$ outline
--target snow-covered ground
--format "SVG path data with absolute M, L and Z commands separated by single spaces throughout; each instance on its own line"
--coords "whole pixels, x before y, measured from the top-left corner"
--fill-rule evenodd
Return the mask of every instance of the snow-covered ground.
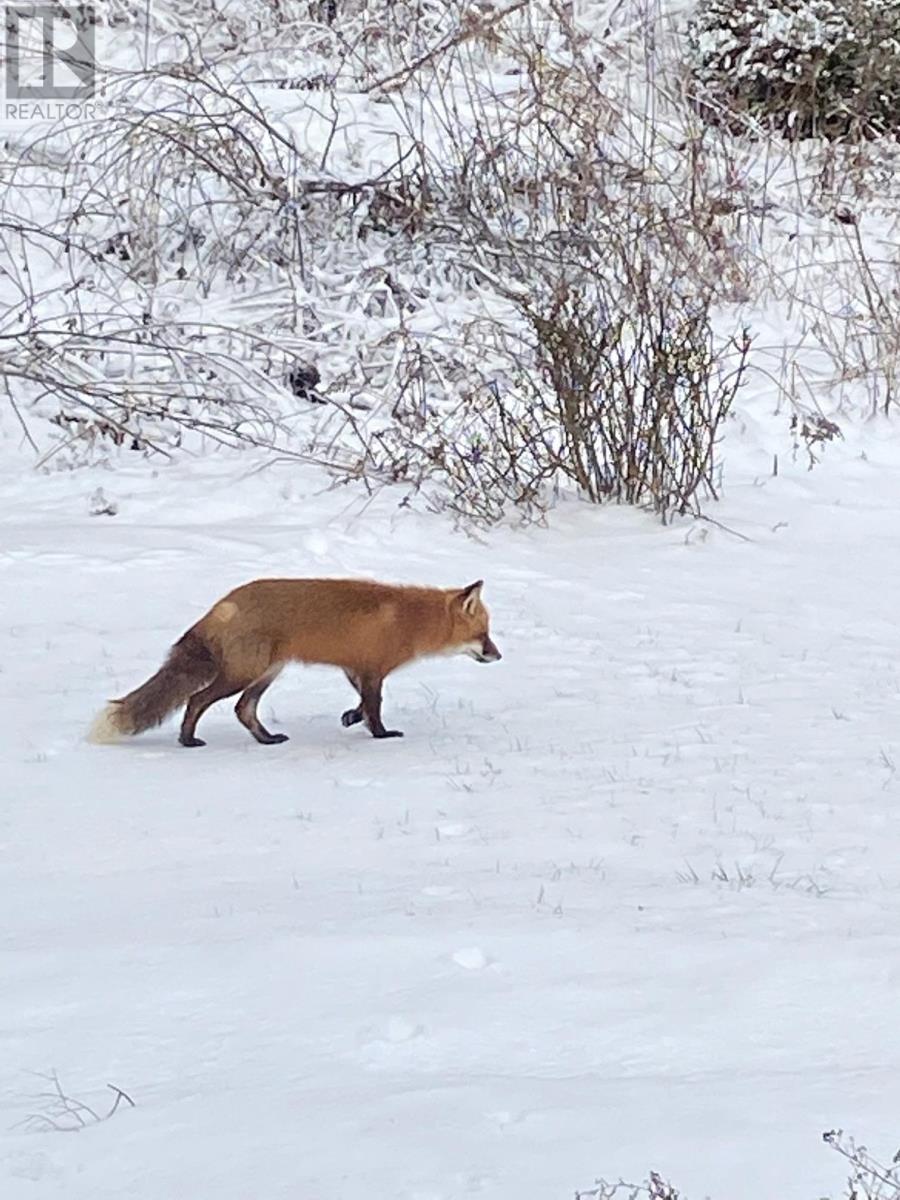
M 4 1200 L 451 1200 L 476 1194 L 504 1200 L 553 1200 L 604 1177 L 662 1173 L 694 1200 L 802 1200 L 843 1191 L 843 1163 L 820 1142 L 823 1129 L 844 1127 L 891 1156 L 900 1101 L 897 989 L 900 978 L 900 753 L 897 736 L 900 689 L 900 442 L 888 428 L 868 428 L 866 443 L 834 446 L 815 473 L 747 453 L 732 466 L 717 521 L 664 527 L 634 511 L 561 505 L 548 526 L 467 539 L 441 517 L 396 510 L 394 496 L 327 490 L 315 471 L 242 457 L 29 477 L 11 460 L 0 481 L 0 792 L 0 1197 Z M 205 750 L 178 748 L 172 724 L 120 747 L 91 747 L 81 739 L 97 707 L 154 671 L 170 642 L 232 584 L 271 574 L 356 574 L 453 586 L 483 576 L 502 663 L 422 662 L 388 682 L 385 714 L 407 737 L 380 743 L 338 721 L 351 696 L 339 672 L 288 670 L 262 702 L 265 722 L 292 735 L 285 746 L 257 746 L 223 703 L 204 718 Z M 54 1130 L 45 1074 L 55 1071 L 66 1093 L 106 1114 L 118 1086 L 136 1103 L 75 1134 Z M 89 515 L 96 487 L 118 504 L 117 516 Z

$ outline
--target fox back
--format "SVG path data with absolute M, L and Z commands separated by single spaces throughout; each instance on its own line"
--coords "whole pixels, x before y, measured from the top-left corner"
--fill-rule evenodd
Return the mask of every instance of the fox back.
M 489 637 L 489 617 L 480 596 L 481 585 L 452 590 L 398 586 L 360 580 L 320 579 L 262 579 L 240 586 L 221 599 L 191 630 L 216 649 L 237 675 L 257 675 L 274 663 L 291 661 L 333 665 L 361 676 L 371 674 L 383 677 L 405 663 L 427 655 L 464 653 L 490 661 L 499 656 Z

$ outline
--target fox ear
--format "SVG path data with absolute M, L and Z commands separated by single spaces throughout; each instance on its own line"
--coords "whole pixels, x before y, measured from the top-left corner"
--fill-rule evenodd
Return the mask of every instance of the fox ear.
M 471 614 L 475 611 L 476 607 L 480 602 L 482 589 L 484 584 L 484 580 L 479 580 L 463 588 L 458 595 L 458 599 L 464 612 Z

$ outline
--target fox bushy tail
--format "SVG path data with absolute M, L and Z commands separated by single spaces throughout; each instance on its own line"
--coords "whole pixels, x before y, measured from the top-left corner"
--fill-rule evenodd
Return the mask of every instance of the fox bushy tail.
M 218 670 L 218 664 L 211 650 L 197 633 L 189 631 L 174 644 L 162 667 L 142 685 L 124 697 L 110 702 L 97 716 L 88 734 L 88 740 L 97 743 L 115 742 L 160 724 L 173 710 L 181 706 L 197 691 L 213 680 Z

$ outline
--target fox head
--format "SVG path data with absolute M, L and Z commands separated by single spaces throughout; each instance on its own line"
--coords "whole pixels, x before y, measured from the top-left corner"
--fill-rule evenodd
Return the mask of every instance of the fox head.
M 466 653 L 480 663 L 496 662 L 503 657 L 489 635 L 489 614 L 481 599 L 483 579 L 464 588 L 451 590 L 448 594 L 448 604 L 451 622 L 450 644 L 452 653 Z

